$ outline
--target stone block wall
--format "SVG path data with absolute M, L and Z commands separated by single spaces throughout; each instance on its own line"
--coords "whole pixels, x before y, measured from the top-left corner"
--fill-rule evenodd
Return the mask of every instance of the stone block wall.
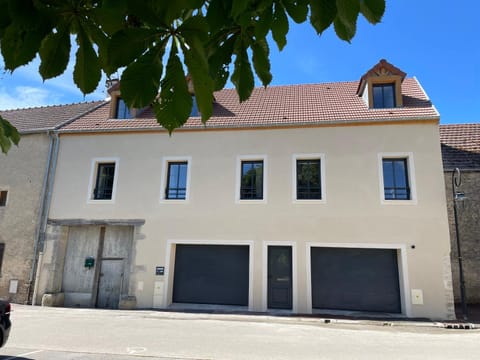
M 459 235 L 463 264 L 463 268 L 466 290 L 467 303 L 474 304 L 480 304 L 480 171 L 461 171 L 462 184 L 457 190 L 465 193 L 466 200 L 457 202 L 457 212 Z M 449 220 L 451 243 L 451 254 L 453 285 L 455 302 L 461 302 L 460 291 L 458 256 L 455 229 L 452 184 L 452 172 L 445 172 L 446 191 Z
M 40 203 L 42 188 L 49 148 L 49 137 L 44 134 L 32 134 L 30 135 L 23 135 L 18 147 L 14 146 L 7 155 L 0 154 L 0 190 L 8 190 L 6 206 L 0 207 L 0 243 L 5 245 L 0 277 L 0 298 L 16 303 L 25 304 L 28 300 L 28 295 L 32 290 L 30 280 L 34 256 L 33 252 L 36 235 L 38 228 Z M 18 284 L 16 292 L 10 286 L 12 281 Z

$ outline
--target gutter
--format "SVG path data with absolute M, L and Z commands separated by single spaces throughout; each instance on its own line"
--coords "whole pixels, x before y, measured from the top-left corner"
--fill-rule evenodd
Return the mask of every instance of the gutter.
M 439 122 L 440 118 L 436 115 L 432 115 L 419 118 L 415 117 L 399 117 L 387 119 L 373 119 L 337 120 L 317 121 L 289 122 L 280 123 L 273 121 L 269 123 L 255 124 L 256 125 L 246 124 L 208 125 L 208 120 L 206 125 L 192 126 L 183 126 L 175 130 L 175 132 L 192 131 L 217 130 L 242 130 L 271 129 L 279 129 L 305 127 L 325 127 L 335 125 L 347 126 L 356 125 L 394 124 L 400 122 L 412 122 L 435 121 Z M 155 132 L 167 132 L 167 130 L 160 125 L 156 126 L 131 127 L 111 128 L 102 128 L 96 129 L 92 128 L 84 129 L 65 129 L 59 131 L 63 134 L 105 133 L 140 132 L 148 131 Z
M 34 247 L 34 253 L 32 267 L 30 272 L 27 293 L 27 303 L 32 296 L 32 284 L 36 277 L 36 273 L 38 261 L 38 255 L 39 249 L 43 248 L 45 236 L 47 221 L 50 205 L 50 201 L 52 193 L 53 183 L 57 160 L 58 159 L 59 141 L 58 133 L 56 132 L 46 131 L 50 138 L 50 144 L 49 153 L 45 170 L 45 174 L 41 194 L 41 201 L 39 213 L 38 225 L 35 232 Z M 35 281 L 33 292 L 33 295 L 37 293 L 38 282 Z M 31 300 L 32 305 L 35 305 L 37 299 L 33 298 Z

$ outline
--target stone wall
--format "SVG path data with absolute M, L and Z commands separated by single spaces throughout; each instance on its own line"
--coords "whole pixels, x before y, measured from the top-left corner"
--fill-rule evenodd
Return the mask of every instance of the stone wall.
M 28 300 L 29 280 L 32 267 L 35 236 L 38 225 L 40 200 L 49 147 L 49 137 L 44 134 L 35 134 L 31 135 L 23 135 L 18 147 L 14 146 L 7 155 L 0 154 L 0 190 L 8 190 L 7 205 L 0 208 L 0 243 L 5 243 L 5 247 L 0 277 L 0 298 L 16 303 L 24 303 Z M 16 293 L 12 292 L 10 286 L 12 280 L 18 284 Z
M 465 281 L 467 300 L 467 304 L 480 303 L 480 171 L 461 171 L 462 184 L 457 190 L 465 193 L 466 199 L 457 203 L 457 213 L 459 234 L 463 263 L 463 269 Z M 451 257 L 453 282 L 455 302 L 461 302 L 460 291 L 459 271 L 457 247 L 455 231 L 452 185 L 452 172 L 445 172 L 445 177 L 447 201 L 451 239 Z

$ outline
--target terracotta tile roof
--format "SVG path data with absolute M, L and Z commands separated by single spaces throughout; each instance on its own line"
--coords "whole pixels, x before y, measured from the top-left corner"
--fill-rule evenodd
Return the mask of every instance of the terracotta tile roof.
M 466 170 L 480 170 L 480 124 L 453 124 L 449 125 L 440 125 L 440 135 L 442 152 L 443 164 L 445 170 L 451 170 L 457 167 Z
M 254 89 L 250 99 L 240 104 L 235 89 L 225 89 L 215 93 L 215 102 L 213 115 L 205 127 L 201 122 L 199 117 L 191 117 L 183 127 L 186 129 L 221 128 L 248 128 L 272 126 L 289 126 L 384 121 L 438 119 L 439 115 L 415 78 L 409 78 L 404 81 L 402 85 L 403 100 L 404 106 L 400 108 L 384 109 L 369 109 L 363 100 L 355 94 L 359 81 L 300 85 L 274 86 Z M 151 108 L 147 109 L 136 118 L 128 120 L 109 119 L 109 102 L 94 111 L 82 117 L 61 129 L 65 132 L 111 131 L 133 130 L 162 129 L 157 123 Z
M 0 115 L 14 125 L 21 133 L 30 132 L 36 132 L 55 129 L 64 124 L 69 122 L 102 104 L 106 102 L 102 101 L 97 101 L 95 102 L 88 102 L 71 104 L 29 108 L 12 110 L 0 111 Z

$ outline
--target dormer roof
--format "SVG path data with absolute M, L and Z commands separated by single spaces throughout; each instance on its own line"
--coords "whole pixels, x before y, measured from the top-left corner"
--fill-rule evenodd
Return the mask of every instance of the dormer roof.
M 395 75 L 401 77 L 401 83 L 405 79 L 406 73 L 401 70 L 388 62 L 384 59 L 381 59 L 376 65 L 369 70 L 360 78 L 359 85 L 357 89 L 357 95 L 362 96 L 364 90 L 367 83 L 368 78 L 375 77 L 390 76 Z

